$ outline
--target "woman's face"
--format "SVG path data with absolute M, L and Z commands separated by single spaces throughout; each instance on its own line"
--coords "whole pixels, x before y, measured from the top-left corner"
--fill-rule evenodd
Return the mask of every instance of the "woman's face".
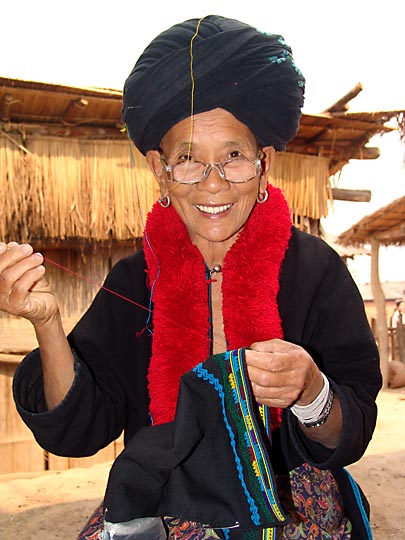
M 245 183 L 235 184 L 223 179 L 214 167 L 206 179 L 193 185 L 185 185 L 172 181 L 157 151 L 148 151 L 147 160 L 160 185 L 162 195 L 169 195 L 173 206 L 186 226 L 191 240 L 203 253 L 217 243 L 221 243 L 227 250 L 231 246 L 246 222 L 255 204 L 259 190 L 263 192 L 266 186 L 266 175 L 274 155 L 274 149 L 270 147 L 264 149 L 263 172 L 261 177 L 256 177 Z M 170 129 L 161 142 L 161 149 L 167 164 L 174 164 L 186 156 L 204 163 L 215 163 L 241 155 L 253 160 L 257 156 L 258 146 L 254 136 L 247 126 L 238 121 L 232 114 L 222 109 L 216 109 L 193 116 L 192 125 L 190 118 L 183 120 Z

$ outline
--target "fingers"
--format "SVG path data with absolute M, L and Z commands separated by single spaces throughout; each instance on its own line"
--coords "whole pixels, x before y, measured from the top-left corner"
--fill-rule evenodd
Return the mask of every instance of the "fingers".
M 269 406 L 285 408 L 298 401 L 304 405 L 303 401 L 309 403 L 319 392 L 322 387 L 323 380 L 319 370 L 310 355 L 300 346 L 279 339 L 275 339 L 264 342 L 252 344 L 251 350 L 246 350 L 246 361 L 249 377 L 256 400 Z
M 6 271 L 6 277 L 11 274 L 12 276 L 20 274 L 42 264 L 43 262 L 43 256 L 39 253 L 34 253 L 31 245 L 27 244 L 18 244 L 15 242 L 11 242 L 7 244 L 0 242 L 0 272 L 1 276 Z
M 248 365 L 263 369 L 266 369 L 272 372 L 294 371 L 298 368 L 304 367 L 311 358 L 307 352 L 302 347 L 279 339 L 276 339 L 253 344 L 246 352 L 246 360 Z
M 17 244 L 15 241 L 8 244 L 0 243 L 0 290 L 4 293 L 11 287 L 23 288 L 30 289 L 38 279 L 40 279 L 44 273 L 43 260 L 43 256 L 38 253 L 33 253 L 33 248 L 28 244 Z
M 271 353 L 276 352 L 285 352 L 290 351 L 296 349 L 301 349 L 301 347 L 287 341 L 280 339 L 273 339 L 261 342 L 256 342 L 250 345 L 249 349 L 259 352 L 267 352 Z
M 18 244 L 14 241 L 7 244 L 0 242 L 0 308 L 10 313 L 19 315 L 26 308 L 27 298 L 31 289 L 43 278 L 45 271 L 43 264 L 43 255 L 33 252 L 33 248 L 28 244 Z
M 265 404 L 269 406 L 286 408 L 298 400 L 301 394 L 304 384 L 305 377 L 297 377 L 293 372 L 277 371 L 271 371 L 250 366 L 247 367 L 253 393 L 258 402 Z

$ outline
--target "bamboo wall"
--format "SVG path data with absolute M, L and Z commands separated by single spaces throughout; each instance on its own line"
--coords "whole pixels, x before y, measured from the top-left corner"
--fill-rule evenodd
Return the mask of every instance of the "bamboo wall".
M 148 167 L 145 159 L 128 141 L 100 140 L 84 140 L 72 138 L 31 136 L 24 140 L 16 134 L 11 137 L 0 134 L 0 191 L 8 194 L 3 199 L 0 217 L 0 239 L 12 237 L 26 241 L 34 239 L 77 239 L 101 241 L 128 240 L 142 236 L 145 216 L 159 196 L 159 187 Z
M 18 365 L 24 355 L 0 353 L 0 474 L 11 473 L 17 473 L 38 472 L 48 470 L 63 470 L 78 467 L 85 467 L 102 462 L 111 461 L 120 453 L 123 447 L 122 438 L 119 439 L 100 451 L 94 456 L 83 458 L 66 458 L 54 455 L 45 451 L 38 445 L 29 429 L 22 421 L 16 410 L 12 394 L 12 380 Z M 5 334 L 11 334 L 14 343 L 16 334 L 29 334 L 29 328 L 25 322 L 18 319 L 10 320 L 0 319 L 0 333 L 3 341 Z
M 46 470 L 60 470 L 77 467 L 83 467 L 106 461 L 111 461 L 119 454 L 123 447 L 122 438 L 115 441 L 94 456 L 83 458 L 64 458 L 50 454 L 39 447 L 30 431 L 22 421 L 16 410 L 12 394 L 12 379 L 19 363 L 26 354 L 37 346 L 35 335 L 32 325 L 24 319 L 10 316 L 0 312 L 0 474 L 16 472 L 36 472 Z M 76 272 L 79 277 L 56 266 L 46 263 L 48 281 L 57 296 L 62 315 L 65 331 L 69 332 L 75 323 L 87 308 L 112 265 L 119 259 L 133 252 L 135 248 L 129 247 L 108 248 L 95 245 L 79 250 L 43 249 L 44 256 L 58 264 Z
M 30 431 L 21 420 L 16 411 L 12 397 L 12 378 L 22 355 L 9 355 L 1 353 L 0 356 L 0 473 L 41 471 L 45 469 L 44 453 L 36 443 Z M 0 320 L 0 333 L 3 342 L 5 331 Z

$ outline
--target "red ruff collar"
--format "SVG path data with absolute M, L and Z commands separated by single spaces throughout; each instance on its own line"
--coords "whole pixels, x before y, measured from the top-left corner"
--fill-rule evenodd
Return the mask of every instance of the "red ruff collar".
M 164 210 L 157 202 L 147 218 L 144 246 L 149 275 L 149 282 L 153 288 L 153 332 L 152 353 L 148 375 L 150 399 L 150 411 L 155 424 L 172 421 L 175 414 L 180 377 L 210 355 L 208 285 L 204 260 L 199 250 L 191 242 L 184 224 L 172 206 Z M 223 316 L 225 333 L 229 350 L 250 346 L 254 342 L 283 337 L 281 322 L 277 304 L 280 269 L 291 234 L 291 219 L 287 203 L 278 189 L 268 185 L 269 199 L 265 204 L 256 204 L 247 222 L 236 241 L 227 253 L 222 268 Z

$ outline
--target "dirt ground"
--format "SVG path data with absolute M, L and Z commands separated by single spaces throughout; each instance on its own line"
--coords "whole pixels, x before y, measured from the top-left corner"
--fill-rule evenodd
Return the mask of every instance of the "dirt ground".
M 5 540 L 75 540 L 78 532 L 102 498 L 111 463 L 107 463 L 86 469 L 72 469 L 65 471 L 26 475 L 0 475 L 0 539 Z M 378 396 L 379 414 L 376 432 L 365 455 L 359 462 L 349 467 L 352 474 L 360 484 L 369 499 L 372 511 L 371 522 L 375 540 L 387 540 L 403 538 L 405 527 L 405 388 L 384 390 Z

